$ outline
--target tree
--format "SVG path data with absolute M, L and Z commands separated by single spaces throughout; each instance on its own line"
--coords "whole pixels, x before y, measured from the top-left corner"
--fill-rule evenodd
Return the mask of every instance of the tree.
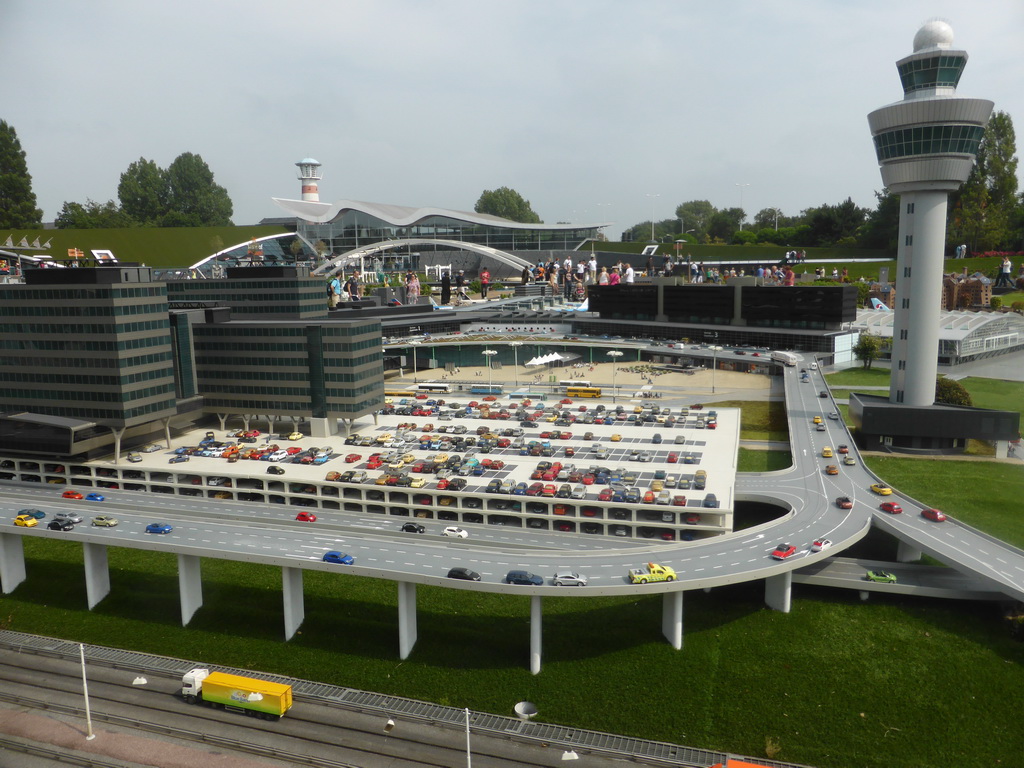
M 853 349 L 856 359 L 862 361 L 864 369 L 870 369 L 873 361 L 879 357 L 881 346 L 881 339 L 876 335 L 862 333 Z
M 215 183 L 213 173 L 198 154 L 184 153 L 176 158 L 166 170 L 167 190 L 167 212 L 162 219 L 161 226 L 230 226 L 233 206 L 226 190 Z
M 784 227 L 791 223 L 791 219 L 785 217 L 780 209 L 776 208 L 765 208 L 758 212 L 754 217 L 751 228 L 755 230 L 760 230 L 769 229 L 776 230 L 780 227 Z
M 524 199 L 518 192 L 508 187 L 501 187 L 494 190 L 486 190 L 481 194 L 474 207 L 475 212 L 497 216 L 513 221 L 523 223 L 543 223 L 539 216 L 534 212 L 528 200 Z
M 167 203 L 168 191 L 166 175 L 153 161 L 142 158 L 131 164 L 125 172 L 121 174 L 118 190 L 118 197 L 123 211 L 141 225 L 157 225 L 167 211 Z
M 55 226 L 59 229 L 129 228 L 133 226 L 134 222 L 131 217 L 124 213 L 112 199 L 103 204 L 90 200 L 83 204 L 65 201 L 55 220 Z
M 973 403 L 971 396 L 967 390 L 957 381 L 943 376 L 939 376 L 936 381 L 935 396 L 935 402 L 950 405 L 966 406 L 971 407 Z
M 700 242 L 706 238 L 709 226 L 713 217 L 718 211 L 708 200 L 693 200 L 679 204 L 675 211 L 676 216 L 681 222 L 680 227 L 681 231 L 685 232 L 691 229 L 695 230 L 693 233 Z
M 833 245 L 844 239 L 854 237 L 863 223 L 867 213 L 866 209 L 858 208 L 853 202 L 851 197 L 836 206 L 825 204 L 815 209 L 809 209 L 807 217 L 813 246 L 828 246 Z
M 0 120 L 0 229 L 27 229 L 41 227 L 42 211 L 36 205 L 36 197 L 32 189 L 32 180 L 27 168 L 26 155 L 22 149 L 14 128 L 5 121 Z
M 868 213 L 865 221 L 858 234 L 858 243 L 862 248 L 881 249 L 896 253 L 898 246 L 900 198 L 885 189 L 880 192 L 875 192 L 877 203 L 876 209 Z
M 951 247 L 966 241 L 974 251 L 1003 248 L 1013 245 L 1018 241 L 1014 228 L 1019 220 L 1021 203 L 1018 197 L 1017 160 L 1015 153 L 1015 133 L 1010 115 L 996 111 L 990 119 L 976 156 L 976 163 L 963 187 L 951 197 L 947 226 L 948 240 Z

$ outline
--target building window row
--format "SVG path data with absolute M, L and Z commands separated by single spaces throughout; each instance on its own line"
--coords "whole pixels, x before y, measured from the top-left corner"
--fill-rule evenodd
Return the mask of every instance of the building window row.
M 916 59 L 898 65 L 898 70 L 904 92 L 908 93 L 917 90 L 942 86 L 956 88 L 966 64 L 965 56 L 957 56 L 943 55 L 926 58 Z
M 879 134 L 874 137 L 876 152 L 879 161 L 930 154 L 944 154 L 951 153 L 976 155 L 984 133 L 983 127 L 975 125 L 945 125 L 923 126 L 894 130 Z
M 174 387 L 172 383 L 135 390 L 121 390 L 101 392 L 78 389 L 72 393 L 75 400 L 95 402 L 120 402 L 125 403 L 136 400 L 140 400 L 163 395 L 174 395 Z M 69 399 L 69 390 L 19 389 L 5 389 L 5 396 L 9 402 L 18 401 L 25 403 L 36 403 L 40 401 L 63 401 Z
M 155 317 L 166 316 L 168 307 L 163 303 L 120 305 L 92 305 L 78 304 L 72 305 L 62 304 L 36 305 L 30 306 L 13 304 L 0 305 L 0 316 L 19 317 L 111 317 L 134 315 L 151 315 Z

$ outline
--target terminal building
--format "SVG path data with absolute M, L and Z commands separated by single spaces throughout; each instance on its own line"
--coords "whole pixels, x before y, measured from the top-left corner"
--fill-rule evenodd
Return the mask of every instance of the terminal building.
M 382 403 L 383 371 L 379 321 L 349 317 L 329 319 L 321 280 L 296 267 L 243 269 L 221 280 L 154 281 L 150 268 L 123 265 L 108 267 L 25 271 L 25 283 L 0 285 L 0 380 L 5 384 L 5 409 L 0 419 L 0 439 L 24 452 L 58 456 L 120 454 L 123 440 L 130 446 L 201 420 L 204 416 L 285 419 L 307 423 L 312 434 L 334 434 L 339 424 L 376 411 Z

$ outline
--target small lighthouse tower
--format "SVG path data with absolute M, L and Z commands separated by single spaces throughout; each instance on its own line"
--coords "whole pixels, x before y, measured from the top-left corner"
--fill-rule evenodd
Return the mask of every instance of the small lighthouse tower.
M 298 177 L 302 183 L 302 201 L 319 202 L 318 186 L 318 182 L 322 176 L 320 168 L 321 164 L 317 160 L 310 158 L 306 158 L 297 163 L 298 170 Z
M 924 407 L 934 404 L 948 194 L 961 186 L 969 176 L 993 106 L 990 100 L 962 98 L 955 91 L 968 58 L 966 51 L 953 49 L 953 29 L 944 21 L 929 21 L 914 35 L 914 52 L 896 63 L 905 94 L 903 100 L 871 112 L 868 118 L 883 182 L 890 192 L 900 196 L 900 212 L 894 325 L 890 403 Z

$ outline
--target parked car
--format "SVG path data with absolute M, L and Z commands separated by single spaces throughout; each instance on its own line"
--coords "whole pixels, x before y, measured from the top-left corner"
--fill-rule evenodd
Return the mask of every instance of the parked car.
M 482 580 L 480 574 L 464 567 L 452 567 L 447 574 L 447 578 L 457 579 L 461 580 L 478 581 Z
M 275 464 L 268 467 L 266 473 L 276 475 L 281 475 L 285 474 L 284 468 L 280 466 Z
M 784 560 L 792 556 L 796 551 L 796 547 L 788 543 L 779 543 L 771 554 L 771 557 L 777 560 Z
M 553 584 L 556 586 L 586 586 L 588 582 L 588 578 L 568 568 L 558 568 L 553 577 Z
M 544 584 L 543 578 L 530 572 L 521 570 L 513 570 L 508 572 L 505 578 L 505 582 L 509 584 L 526 585 L 540 586 Z
M 338 551 L 327 551 L 322 558 L 323 562 L 338 564 L 350 565 L 354 563 L 354 556 Z

